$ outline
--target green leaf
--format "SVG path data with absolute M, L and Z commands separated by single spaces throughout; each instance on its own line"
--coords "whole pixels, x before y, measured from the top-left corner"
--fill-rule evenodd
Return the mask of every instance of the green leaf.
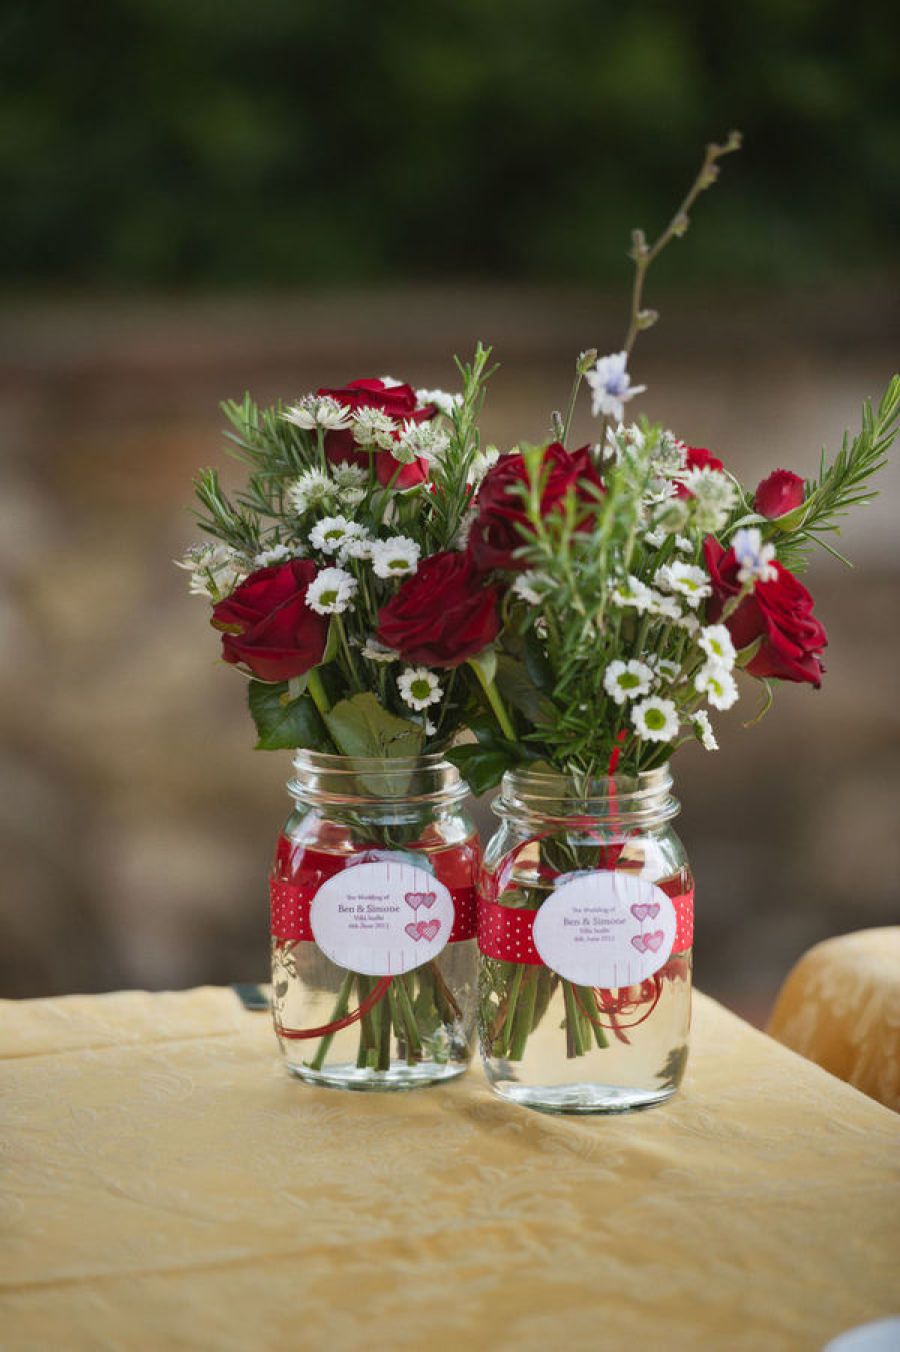
M 421 754 L 425 734 L 423 728 L 384 709 L 372 692 L 363 692 L 338 703 L 324 716 L 324 720 L 339 751 L 344 755 L 370 758 L 413 757 Z
M 505 700 L 534 724 L 544 727 L 556 725 L 557 711 L 552 701 L 538 688 L 525 664 L 501 654 L 497 661 L 496 684 Z
M 517 755 L 507 750 L 486 748 L 479 744 L 467 744 L 450 749 L 445 753 L 448 760 L 456 766 L 474 794 L 479 795 L 495 787 L 500 781 L 505 771 L 520 763 Z
M 533 630 L 529 630 L 525 638 L 524 655 L 525 665 L 529 676 L 539 690 L 548 695 L 554 693 L 555 679 L 551 664 L 544 653 L 540 640 Z
M 328 738 L 317 711 L 310 698 L 305 694 L 294 700 L 289 700 L 287 683 L 271 684 L 251 679 L 248 686 L 248 703 L 258 734 L 256 749 L 273 750 L 299 748 L 320 749 L 328 747 Z

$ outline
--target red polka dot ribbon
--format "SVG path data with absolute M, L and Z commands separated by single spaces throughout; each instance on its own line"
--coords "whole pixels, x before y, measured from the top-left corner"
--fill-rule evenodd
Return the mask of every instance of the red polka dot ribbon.
M 277 940 L 289 942 L 314 942 L 310 921 L 310 906 L 318 888 L 318 882 L 304 886 L 270 879 L 271 934 Z M 448 942 L 453 943 L 475 938 L 477 922 L 477 895 L 474 887 L 451 889 L 454 912 L 454 922 Z
M 536 909 L 506 906 L 481 899 L 478 910 L 478 942 L 481 953 L 488 957 L 510 962 L 531 965 L 544 965 L 533 941 L 533 928 Z M 693 947 L 693 907 L 694 891 L 671 897 L 676 917 L 676 931 L 672 953 L 679 953 Z

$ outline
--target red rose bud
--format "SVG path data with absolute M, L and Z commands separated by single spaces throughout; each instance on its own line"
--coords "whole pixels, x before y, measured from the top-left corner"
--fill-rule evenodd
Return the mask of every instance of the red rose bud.
M 757 513 L 770 519 L 780 518 L 802 505 L 805 497 L 805 488 L 803 479 L 789 470 L 777 469 L 758 484 L 754 500 L 754 509 Z
M 705 468 L 714 471 L 724 471 L 724 465 L 721 459 L 715 456 L 706 448 L 686 447 L 685 463 L 684 468 L 688 470 Z M 683 498 L 688 498 L 693 496 L 685 486 L 679 483 L 676 487 L 676 496 Z
M 283 682 L 299 676 L 319 664 L 324 654 L 328 630 L 328 619 L 311 610 L 305 603 L 307 590 L 317 574 L 315 566 L 310 560 L 294 560 L 285 564 L 265 568 L 251 575 L 213 609 L 211 624 L 222 631 L 223 657 L 225 661 L 246 666 L 258 679 L 269 682 Z
M 824 669 L 818 656 L 827 645 L 826 630 L 813 614 L 813 600 L 809 592 L 787 568 L 775 562 L 776 578 L 767 582 L 757 581 L 753 591 L 725 621 L 736 649 L 740 650 L 761 639 L 760 647 L 745 669 L 753 676 L 809 683 L 819 688 Z M 726 551 L 713 536 L 704 541 L 704 555 L 714 592 L 707 606 L 707 619 L 714 623 L 720 618 L 727 600 L 740 593 L 739 568 L 733 548 Z
M 343 388 L 319 388 L 316 393 L 320 396 L 330 396 L 354 411 L 365 407 L 376 408 L 397 422 L 398 436 L 403 423 L 410 421 L 417 423 L 429 421 L 437 415 L 436 406 L 429 404 L 417 409 L 415 391 L 407 384 L 389 386 L 379 379 L 361 379 L 352 381 Z M 375 455 L 374 464 L 379 483 L 385 486 L 393 482 L 395 488 L 407 489 L 428 479 L 428 462 L 421 457 L 402 465 L 387 451 L 377 451 Z M 371 454 L 360 450 L 355 441 L 352 428 L 325 432 L 324 444 L 326 457 L 331 463 L 354 463 L 368 470 Z
M 525 569 L 529 566 L 524 559 L 512 557 L 527 541 L 522 532 L 530 529 L 524 501 L 517 485 L 528 485 L 529 480 L 524 458 L 520 453 L 503 456 L 482 481 L 475 500 L 476 517 L 469 534 L 468 550 L 479 570 L 485 572 L 497 568 L 509 570 Z M 540 508 L 542 518 L 562 507 L 568 492 L 573 491 L 579 503 L 593 504 L 597 499 L 590 486 L 602 491 L 602 481 L 593 466 L 587 445 L 571 454 L 557 441 L 546 448 L 540 472 L 544 482 Z M 585 512 L 581 526 L 589 525 L 589 515 Z
M 399 652 L 406 661 L 436 667 L 456 667 L 482 650 L 496 638 L 500 627 L 498 604 L 500 592 L 497 586 L 484 586 L 473 562 L 467 554 L 445 551 L 425 559 L 414 574 L 404 581 L 393 598 L 379 611 L 378 642 Z

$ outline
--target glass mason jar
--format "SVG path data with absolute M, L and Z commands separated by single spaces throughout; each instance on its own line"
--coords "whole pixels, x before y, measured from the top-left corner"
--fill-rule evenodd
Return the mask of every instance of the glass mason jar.
M 472 1054 L 477 1010 L 476 887 L 481 854 L 478 835 L 464 805 L 467 789 L 456 768 L 437 755 L 380 760 L 327 755 L 301 749 L 294 757 L 295 776 L 287 785 L 295 806 L 278 841 L 271 878 L 273 1020 L 288 1069 L 306 1082 L 348 1089 L 405 1089 L 454 1078 L 466 1069 Z
M 561 774 L 528 770 L 507 772 L 494 808 L 502 823 L 486 848 L 479 910 L 480 1038 L 487 1076 L 497 1094 L 530 1107 L 557 1112 L 616 1112 L 656 1105 L 675 1093 L 685 1071 L 690 1021 L 694 887 L 683 847 L 670 824 L 679 811 L 667 766 L 631 777 L 615 775 L 581 784 Z

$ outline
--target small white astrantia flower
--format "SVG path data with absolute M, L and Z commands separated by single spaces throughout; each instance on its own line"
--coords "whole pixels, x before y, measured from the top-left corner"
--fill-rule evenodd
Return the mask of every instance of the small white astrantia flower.
M 699 645 L 711 663 L 716 663 L 725 669 L 730 670 L 734 665 L 736 654 L 730 634 L 726 626 L 722 624 L 717 624 L 702 628 L 698 640 Z
M 699 693 L 705 693 L 707 700 L 713 707 L 723 711 L 732 707 L 739 697 L 738 687 L 732 673 L 717 663 L 708 661 L 696 674 L 694 680 L 694 688 Z
M 203 596 L 216 602 L 231 594 L 237 585 L 246 578 L 251 569 L 249 560 L 232 547 L 222 543 L 191 546 L 180 561 L 176 561 L 176 565 L 190 573 L 189 594 Z
M 354 441 L 361 446 L 370 447 L 374 446 L 380 449 L 391 449 L 395 444 L 395 434 L 397 427 L 395 420 L 381 410 L 373 407 L 363 407 L 353 412 L 352 419 Z
M 719 745 L 713 732 L 709 716 L 705 711 L 699 709 L 691 718 L 691 722 L 698 739 L 706 750 L 714 751 L 719 749 Z
M 306 594 L 306 604 L 317 613 L 322 615 L 343 613 L 349 608 L 358 589 L 358 582 L 351 574 L 340 568 L 328 567 L 320 571 L 308 588 Z
M 627 369 L 627 354 L 624 350 L 599 359 L 594 368 L 586 373 L 586 380 L 592 391 L 592 409 L 594 416 L 604 415 L 621 421 L 624 413 L 624 404 L 637 394 L 644 392 L 647 386 L 632 386 Z
M 436 463 L 450 445 L 450 437 L 437 421 L 418 423 L 408 419 L 403 425 L 399 439 L 391 449 L 394 457 L 403 463 L 407 463 L 416 458 L 425 458 L 430 465 Z
M 709 577 L 704 569 L 680 560 L 677 560 L 658 569 L 653 581 L 657 586 L 685 597 L 690 605 L 694 607 L 698 606 L 701 600 L 710 595 L 712 590 Z
M 330 472 L 339 505 L 356 506 L 366 497 L 368 481 L 368 473 L 362 466 L 347 462 L 340 462 L 331 466 Z
M 626 661 L 616 660 L 609 664 L 604 675 L 603 683 L 605 691 L 617 704 L 622 705 L 626 701 L 649 693 L 653 682 L 653 673 L 650 667 L 639 660 L 633 659 Z
M 739 568 L 738 579 L 742 584 L 773 581 L 778 575 L 774 562 L 776 551 L 772 544 L 763 544 L 760 530 L 755 527 L 737 529 L 732 540 L 732 545 Z
M 440 389 L 417 389 L 416 394 L 417 406 L 421 407 L 430 404 L 435 406 L 439 411 L 447 416 L 451 416 L 455 409 L 461 406 L 463 402 L 463 396 L 459 393 L 449 393 Z
M 363 526 L 341 515 L 323 517 L 310 531 L 309 540 L 312 547 L 326 554 L 336 554 L 343 545 L 352 537 L 364 537 L 366 533 Z
M 254 567 L 260 569 L 284 562 L 290 559 L 302 556 L 302 546 L 290 547 L 282 543 L 278 543 L 259 553 L 254 559 Z
M 489 445 L 482 451 L 478 451 L 471 460 L 467 474 L 467 484 L 473 487 L 477 487 L 488 472 L 498 461 L 500 457 L 499 448 L 494 445 Z
M 513 593 L 529 605 L 540 605 L 554 585 L 552 579 L 545 574 L 534 570 L 530 570 L 518 574 L 512 586 Z
M 398 577 L 414 573 L 417 569 L 421 548 L 417 542 L 406 536 L 397 536 L 387 540 L 374 541 L 372 545 L 372 564 L 375 574 L 383 579 Z
M 408 666 L 397 680 L 398 689 L 404 701 L 412 708 L 418 711 L 424 710 L 431 705 L 439 702 L 443 694 L 438 678 L 425 667 L 408 668 Z
M 656 696 L 651 696 L 633 707 L 631 713 L 632 725 L 640 737 L 648 741 L 664 742 L 673 740 L 678 733 L 679 721 L 676 706 L 672 700 Z
M 735 486 L 725 473 L 707 467 L 689 469 L 679 478 L 692 496 L 688 501 L 692 518 L 697 528 L 705 533 L 716 532 L 724 527 L 736 500 L 737 491 Z
M 651 601 L 651 589 L 634 575 L 629 575 L 625 580 L 618 583 L 612 589 L 612 599 L 619 605 L 625 607 L 633 607 L 641 613 L 649 608 Z
M 685 444 L 669 431 L 663 431 L 652 451 L 651 460 L 652 467 L 656 475 L 670 479 L 674 478 L 682 472 L 685 464 L 686 449 Z
M 341 430 L 350 426 L 350 408 L 330 396 L 321 396 L 310 394 L 305 396 L 281 414 L 283 419 L 308 431 L 318 427 L 324 430 Z
M 386 664 L 398 660 L 399 656 L 398 652 L 387 647 L 379 642 L 374 636 L 370 636 L 366 641 L 361 650 L 361 655 L 368 660 Z
M 303 515 L 310 510 L 330 504 L 335 496 L 335 485 L 326 473 L 314 469 L 305 471 L 295 480 L 287 486 L 284 496 L 287 507 L 298 515 Z
M 455 551 L 462 552 L 467 549 L 469 537 L 477 516 L 477 510 L 473 507 L 467 510 L 461 518 L 458 529 L 452 543 L 452 547 Z
M 691 513 L 691 508 L 688 500 L 677 497 L 672 497 L 656 507 L 653 516 L 654 526 L 668 534 L 674 534 L 682 531 L 688 524 Z

